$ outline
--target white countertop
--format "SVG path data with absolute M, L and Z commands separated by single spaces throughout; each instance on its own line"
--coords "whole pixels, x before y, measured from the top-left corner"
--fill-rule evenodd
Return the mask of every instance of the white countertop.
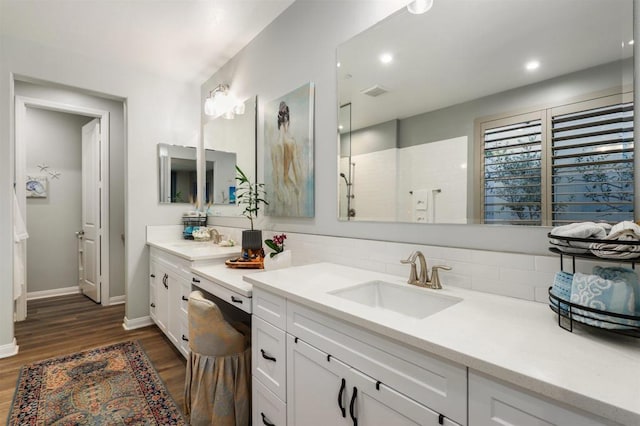
M 464 365 L 470 368 L 605 418 L 627 425 L 640 425 L 640 340 L 604 332 L 590 333 L 575 327 L 572 334 L 557 325 L 557 316 L 544 304 L 450 287 L 441 290 L 419 289 L 425 291 L 462 298 L 463 301 L 423 319 L 418 319 L 392 313 L 381 315 L 379 310 L 326 293 L 369 281 L 380 280 L 407 286 L 406 280 L 395 276 L 327 263 L 321 263 L 246 275 L 243 279 L 255 286 L 414 347 Z
M 215 264 L 213 265 L 209 265 L 194 267 L 190 268 L 194 273 L 214 282 L 230 290 L 240 294 L 246 297 L 252 297 L 252 285 L 243 279 L 243 276 L 263 272 L 263 270 L 257 269 L 236 269 L 230 268 L 223 264 Z
M 197 261 L 219 259 L 230 259 L 241 255 L 241 246 L 224 247 L 208 242 L 199 242 L 187 240 L 173 240 L 163 241 L 147 240 L 148 245 L 162 250 L 190 261 Z

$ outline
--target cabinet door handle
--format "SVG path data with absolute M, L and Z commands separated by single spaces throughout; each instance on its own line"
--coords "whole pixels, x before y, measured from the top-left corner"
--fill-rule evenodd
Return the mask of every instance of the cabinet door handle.
M 155 278 L 157 276 L 154 274 L 150 274 L 151 279 L 152 278 Z
M 355 403 L 357 396 L 357 387 L 354 387 L 349 409 L 350 415 L 351 418 L 353 422 L 353 426 L 357 426 L 358 424 L 357 418 L 355 414 Z
M 261 353 L 263 358 L 271 361 L 276 362 L 276 358 L 267 354 L 263 349 L 260 349 Z
M 167 290 L 168 288 L 168 282 L 167 284 L 168 275 L 166 274 L 164 274 L 163 279 L 163 285 L 164 285 Z
M 236 298 L 235 296 L 231 296 L 231 298 L 232 302 L 237 303 L 243 304 L 241 303 L 243 303 L 242 299 Z
M 182 338 L 183 341 L 187 342 L 190 340 L 183 334 L 181 338 Z
M 276 426 L 276 425 L 268 420 L 266 416 L 263 412 L 259 413 L 261 414 L 263 423 L 266 426 Z
M 186 296 L 182 295 L 181 298 L 183 301 L 188 301 L 188 298 Z
M 343 419 L 344 418 L 346 418 L 346 406 L 343 406 L 343 402 L 342 404 L 344 392 L 346 386 L 346 382 L 344 378 L 342 378 L 341 385 L 338 397 L 338 405 L 341 411 Z
M 192 282 L 196 283 L 200 283 L 200 279 L 198 279 L 194 277 L 192 277 Z
M 150 307 L 155 308 L 156 307 L 155 303 L 151 303 L 150 306 Z

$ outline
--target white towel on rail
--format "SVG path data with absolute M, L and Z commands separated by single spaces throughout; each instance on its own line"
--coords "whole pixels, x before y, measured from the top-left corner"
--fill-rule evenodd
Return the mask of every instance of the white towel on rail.
M 13 195 L 14 215 L 13 221 L 14 223 L 14 259 L 13 272 L 14 300 L 20 298 L 25 282 L 25 277 L 24 246 L 23 241 L 27 239 L 28 235 L 24 219 L 21 213 L 15 191 Z
M 551 230 L 551 235 L 562 237 L 602 239 L 606 237 L 607 233 L 612 226 L 607 223 L 580 222 L 570 224 L 556 227 Z M 550 240 L 552 244 L 556 245 L 559 250 L 569 253 L 588 253 L 591 242 L 583 242 L 569 241 L 551 238 Z

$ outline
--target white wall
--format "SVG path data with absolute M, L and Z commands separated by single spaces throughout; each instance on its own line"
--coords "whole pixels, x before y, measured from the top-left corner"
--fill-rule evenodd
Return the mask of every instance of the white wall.
M 75 232 L 82 228 L 81 217 L 82 163 L 81 158 L 82 126 L 93 118 L 33 108 L 27 108 L 26 117 L 26 176 L 46 176 L 48 181 L 47 198 L 27 198 L 26 206 L 26 220 L 29 237 L 27 244 L 27 292 L 35 292 L 78 286 L 78 252 Z M 37 165 L 46 165 L 50 167 L 43 172 Z M 60 173 L 56 179 L 46 172 Z
M 145 225 L 178 223 L 185 206 L 158 205 L 156 146 L 158 142 L 197 146 L 199 139 L 199 91 L 197 83 L 172 80 L 123 65 L 106 63 L 75 53 L 1 35 L 0 40 L 0 200 L 10 200 L 14 173 L 13 154 L 13 94 L 12 73 L 37 79 L 83 89 L 89 93 L 104 95 L 126 100 L 126 162 L 124 170 L 126 234 L 125 253 L 125 292 L 127 297 L 126 316 L 127 320 L 146 317 L 148 313 L 148 252 L 145 245 Z M 13 343 L 12 292 L 11 284 L 12 270 L 12 214 L 9 203 L 0 203 L 0 348 Z
M 315 83 L 315 156 L 316 206 L 315 217 L 311 219 L 273 218 L 262 219 L 258 224 L 264 228 L 304 233 L 459 247 L 477 248 L 526 253 L 546 253 L 546 234 L 549 229 L 537 228 L 494 227 L 473 225 L 431 225 L 384 223 L 347 222 L 338 220 L 338 185 L 337 116 L 338 102 L 336 94 L 336 47 L 406 4 L 406 1 L 310 1 L 298 0 L 217 73 L 201 87 L 201 106 L 209 90 L 219 83 L 227 82 L 240 99 L 258 94 L 258 176 L 263 177 L 263 105 L 310 81 Z M 210 222 L 220 225 L 247 227 L 246 219 L 215 218 Z
M 124 266 L 125 260 L 125 247 L 121 237 L 125 232 L 124 202 L 125 192 L 124 174 L 125 164 L 125 128 L 124 105 L 123 100 L 116 100 L 90 95 L 65 87 L 49 86 L 21 81 L 15 81 L 15 95 L 46 100 L 71 105 L 107 111 L 109 112 L 109 167 L 110 171 L 109 180 L 109 259 L 110 297 L 124 296 L 125 292 L 124 282 L 125 272 Z

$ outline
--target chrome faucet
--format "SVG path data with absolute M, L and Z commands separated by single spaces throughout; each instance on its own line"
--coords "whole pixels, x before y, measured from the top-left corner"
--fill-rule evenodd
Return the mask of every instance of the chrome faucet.
M 401 260 L 401 263 L 411 265 L 410 276 L 407 282 L 410 284 L 433 289 L 442 289 L 442 287 L 439 276 L 439 270 L 451 270 L 451 267 L 443 265 L 437 265 L 432 268 L 431 279 L 429 279 L 427 262 L 422 252 L 418 251 L 413 251 L 406 260 Z M 420 262 L 420 273 L 417 272 L 416 259 Z

